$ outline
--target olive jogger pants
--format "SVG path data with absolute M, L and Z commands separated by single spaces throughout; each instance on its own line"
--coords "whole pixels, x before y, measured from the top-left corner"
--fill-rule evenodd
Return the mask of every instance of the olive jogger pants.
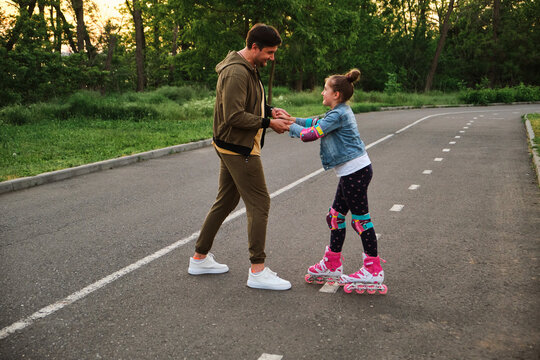
M 197 241 L 195 251 L 201 254 L 206 254 L 210 251 L 215 237 L 224 220 L 235 209 L 241 197 L 246 207 L 248 239 L 250 258 L 252 264 L 264 263 L 266 256 L 264 252 L 270 201 L 261 160 L 259 156 L 228 155 L 217 152 L 221 160 L 218 191 L 216 199 L 206 218 Z

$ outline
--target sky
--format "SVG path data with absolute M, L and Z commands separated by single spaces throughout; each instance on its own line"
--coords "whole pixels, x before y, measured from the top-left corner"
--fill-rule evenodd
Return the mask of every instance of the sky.
M 124 3 L 126 0 L 93 0 L 97 5 L 104 20 L 105 20 L 111 17 L 115 17 L 119 16 L 117 9 L 119 5 Z M 0 8 L 8 13 L 15 13 L 17 8 L 14 4 L 14 1 L 8 0 L 0 0 Z M 63 9 L 67 4 L 63 4 Z
M 97 5 L 104 19 L 109 19 L 107 18 L 119 16 L 118 11 L 115 9 L 121 4 L 125 3 L 125 0 L 93 0 Z

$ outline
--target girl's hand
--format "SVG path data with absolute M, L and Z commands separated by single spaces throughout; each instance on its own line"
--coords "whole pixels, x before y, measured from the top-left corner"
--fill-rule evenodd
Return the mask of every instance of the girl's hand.
M 290 117 L 290 114 L 285 110 L 281 108 L 273 108 L 272 111 L 272 117 L 275 118 L 281 118 L 282 116 L 286 116 Z
M 288 122 L 294 123 L 296 119 L 296 118 L 289 115 L 284 115 L 284 114 L 279 117 L 279 118 L 285 120 L 290 121 Z

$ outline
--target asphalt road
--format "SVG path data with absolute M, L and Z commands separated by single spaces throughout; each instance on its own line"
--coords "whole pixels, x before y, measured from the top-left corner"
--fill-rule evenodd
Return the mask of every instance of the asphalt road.
M 248 258 L 245 215 L 240 211 L 221 228 L 212 251 L 220 262 L 229 264 L 229 274 L 191 277 L 187 272 L 188 258 L 193 254 L 194 238 L 216 194 L 218 159 L 210 147 L 10 193 L 0 195 L 0 359 L 356 359 L 538 359 L 540 355 L 540 284 L 539 280 L 540 194 L 531 163 L 521 114 L 540 111 L 540 105 L 507 106 L 390 111 L 357 115 L 359 128 L 373 163 L 374 177 L 369 191 L 370 211 L 379 240 L 379 251 L 384 260 L 388 295 L 347 294 L 304 282 L 305 268 L 320 260 L 329 236 L 325 218 L 338 182 L 333 171 L 321 172 L 317 143 L 306 143 L 270 132 L 262 155 L 269 191 L 273 194 L 267 240 L 267 265 L 294 285 L 288 292 L 274 292 L 247 288 Z M 349 228 L 344 248 L 345 272 L 356 272 L 361 262 L 362 246 L 358 236 Z

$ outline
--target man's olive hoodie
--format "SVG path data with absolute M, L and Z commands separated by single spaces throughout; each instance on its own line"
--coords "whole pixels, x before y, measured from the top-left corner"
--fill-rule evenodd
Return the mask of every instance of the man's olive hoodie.
M 254 145 L 254 139 L 258 131 L 262 128 L 266 129 L 270 123 L 270 119 L 265 116 L 271 113 L 272 108 L 266 105 L 265 94 L 261 84 L 258 70 L 245 59 L 235 51 L 231 51 L 224 60 L 216 66 L 216 71 L 219 75 L 216 88 L 216 98 L 214 110 L 214 121 L 213 126 L 214 142 L 218 147 L 246 156 L 250 154 Z M 260 103 L 264 103 L 265 114 L 262 114 L 262 107 Z M 261 148 L 264 142 L 264 131 L 261 141 Z

